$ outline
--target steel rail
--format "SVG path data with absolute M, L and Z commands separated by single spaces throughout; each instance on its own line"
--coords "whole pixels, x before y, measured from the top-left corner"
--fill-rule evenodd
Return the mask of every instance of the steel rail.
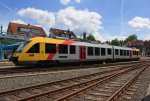
M 127 89 L 127 87 L 129 87 L 138 77 L 148 66 L 144 66 L 146 67 L 142 67 L 144 68 L 137 73 L 135 74 L 137 75 L 135 75 L 128 81 L 118 90 L 111 96 L 105 101 L 115 101 L 119 96 L 120 95 L 122 94 L 125 89 Z
M 112 79 L 112 78 L 120 75 L 121 74 L 129 71 L 133 69 L 128 69 L 128 70 L 118 73 L 116 73 L 116 74 L 106 78 L 100 81 L 88 86 L 81 89 L 77 91 L 73 92 L 70 94 L 64 96 L 55 100 L 56 101 L 65 101 L 70 99 L 78 95 L 91 88 L 97 86 L 95 85 L 101 84 L 106 81 Z M 144 64 L 144 66 L 145 66 L 145 65 Z
M 113 74 L 111 75 L 110 75 L 96 79 L 87 81 L 82 83 L 73 85 L 68 87 L 63 87 L 63 88 L 52 91 L 47 91 L 43 93 L 33 95 L 25 98 L 22 98 L 19 100 L 16 101 L 25 101 L 39 97 L 49 94 L 53 95 L 53 94 L 57 93 L 66 89 L 69 89 L 70 87 L 74 88 L 73 87 L 86 84 L 91 82 L 95 82 L 96 80 L 100 80 L 110 76 L 115 75 Z M 18 91 L 16 90 L 12 90 L 14 91 L 3 92 L 1 93 L 5 95 L 6 93 L 6 95 L 13 92 Z M 33 88 L 31 87 L 35 87 L 39 88 L 39 86 L 42 86 L 40 85 L 38 85 L 36 86 L 28 87 L 21 89 L 24 90 L 32 88 L 31 89 Z M 65 81 L 61 80 L 63 81 L 59 81 L 53 82 L 53 83 L 64 82 L 68 80 L 72 80 L 72 77 L 71 79 L 63 80 Z M 135 64 L 137 65 L 131 65 L 130 68 L 133 67 L 138 66 L 140 65 Z M 101 74 L 107 72 L 113 72 L 111 71 L 104 71 L 99 74 Z M 87 74 L 86 76 L 76 77 L 79 78 L 88 76 Z M 121 68 L 113 70 L 114 71 L 118 70 Z M 47 85 L 48 84 L 44 84 L 44 85 L 41 85 L 43 86 Z M 50 85 L 52 83 L 47 83 Z M 92 74 L 90 75 L 94 75 L 96 74 Z M 95 73 L 98 74 L 100 73 Z M 123 69 L 122 67 L 121 69 Z M 75 77 L 74 79 L 76 79 Z
M 91 80 L 77 84 L 65 87 L 52 91 L 49 91 L 39 94 L 32 95 L 28 97 L 23 98 L 16 101 L 26 101 L 34 99 L 40 97 L 50 94 L 52 95 L 57 93 L 60 92 L 61 92 L 67 89 L 71 89 L 75 87 L 76 87 L 90 83 L 92 83 L 96 84 L 93 82 L 98 81 L 104 81 L 100 79 L 102 79 L 108 78 L 119 74 L 117 73 L 113 74 L 112 74 L 105 76 L 92 80 Z M 134 69 L 130 67 L 130 68 L 124 71 L 123 72 L 128 71 L 131 69 Z M 134 64 L 134 66 L 135 66 L 135 65 Z M 107 79 L 107 80 L 108 80 L 109 79 Z M 97 84 L 98 84 L 98 83 L 97 82 Z M 121 73 L 122 73 L 122 72 L 121 72 Z
M 125 68 L 123 67 L 116 69 L 110 71 L 110 70 L 105 71 L 93 74 L 86 75 L 72 78 L 67 79 L 63 80 L 56 81 L 48 83 L 37 85 L 32 86 L 28 87 L 24 87 L 17 89 L 8 91 L 0 92 L 0 96 L 5 95 L 7 95 L 11 93 L 19 91 L 28 89 L 39 88 L 41 86 L 51 85 L 54 84 L 64 82 L 75 79 L 83 78 L 89 76 L 93 76 L 100 75 L 106 73 L 113 72 L 117 70 L 121 70 Z M 138 65 L 136 64 L 135 65 L 131 65 L 127 68 L 132 67 Z

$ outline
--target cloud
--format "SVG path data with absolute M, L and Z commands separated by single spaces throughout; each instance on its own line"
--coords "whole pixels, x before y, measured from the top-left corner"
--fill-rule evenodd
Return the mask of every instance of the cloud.
M 59 11 L 58 12 L 56 18 L 57 23 L 60 25 L 66 26 L 64 27 L 67 28 L 73 31 L 77 34 L 81 34 L 85 32 L 89 34 L 96 33 L 98 33 L 98 30 L 102 28 L 101 23 L 102 25 L 101 18 L 102 18 L 101 15 L 95 12 L 91 12 L 86 9 L 84 10 L 78 10 L 73 7 L 68 7 L 64 9 L 62 9 Z
M 67 5 L 71 2 L 72 2 L 80 3 L 82 1 L 80 0 L 60 0 L 60 3 L 64 4 L 62 5 Z
M 18 14 L 22 16 L 26 16 L 32 19 L 37 22 L 38 22 L 38 26 L 42 26 L 44 27 L 46 32 L 49 33 L 48 31 L 51 26 L 58 27 L 58 26 L 60 27 L 67 30 L 68 29 L 69 29 L 74 32 L 77 36 L 80 36 L 85 32 L 88 34 L 86 35 L 90 34 L 94 35 L 94 37 L 98 40 L 102 41 L 103 42 L 108 41 L 106 40 L 111 41 L 113 39 L 117 38 L 121 40 L 127 38 L 123 36 L 115 36 L 108 34 L 100 33 L 100 29 L 102 29 L 102 20 L 101 22 L 102 17 L 101 15 L 95 12 L 92 12 L 87 9 L 82 10 L 78 10 L 71 6 L 68 7 L 63 9 L 62 9 L 57 12 L 55 12 L 55 14 L 52 12 L 45 11 L 33 8 L 28 8 L 19 10 L 18 13 Z M 51 24 L 52 21 L 54 24 Z M 56 24 L 57 26 L 54 26 Z
M 39 24 L 45 26 L 53 27 L 55 24 L 55 17 L 54 13 L 46 11 L 47 10 L 44 11 L 39 9 L 31 8 L 25 8 L 27 9 L 22 9 L 18 11 L 18 14 L 21 16 L 29 17 L 30 18 L 37 22 Z
M 93 36 L 97 39 L 101 41 L 101 42 L 112 41 L 112 40 L 117 38 L 119 40 L 123 40 L 127 38 L 124 36 L 120 36 L 107 34 L 101 34 L 97 32 L 96 32 L 92 34 L 94 35 Z
M 19 19 L 20 20 L 12 20 L 11 22 L 22 24 L 28 24 L 23 21 Z
M 60 0 L 60 2 L 64 5 L 68 5 L 68 3 L 72 0 Z
M 128 23 L 131 27 L 136 28 L 137 32 L 139 30 L 146 29 L 150 29 L 150 19 L 148 18 L 137 17 L 139 16 L 135 17 L 130 21 L 128 21 Z

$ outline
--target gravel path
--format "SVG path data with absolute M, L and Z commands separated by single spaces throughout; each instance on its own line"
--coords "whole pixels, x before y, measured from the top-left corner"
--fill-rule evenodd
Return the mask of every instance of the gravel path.
M 135 93 L 132 97 L 132 100 L 130 101 L 141 101 L 141 99 L 142 99 L 146 96 L 148 88 L 149 88 L 150 82 L 150 65 L 149 68 L 148 68 L 144 71 L 140 77 L 141 84 L 138 88 Z

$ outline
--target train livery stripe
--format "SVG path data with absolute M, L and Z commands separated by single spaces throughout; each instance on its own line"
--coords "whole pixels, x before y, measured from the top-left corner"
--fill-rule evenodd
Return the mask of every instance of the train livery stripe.
M 55 54 L 53 53 L 49 54 L 47 60 L 52 60 L 55 55 L 56 54 L 58 53 L 58 45 L 56 48 L 56 52 Z M 65 41 L 61 44 L 69 45 L 73 43 L 74 43 L 76 42 L 71 40 L 67 40 Z
M 53 58 L 55 54 L 54 53 L 50 53 L 52 54 L 49 54 L 47 60 L 52 60 L 52 58 Z
M 65 41 L 61 44 L 69 45 L 73 43 L 74 43 L 76 42 L 71 40 L 67 40 Z

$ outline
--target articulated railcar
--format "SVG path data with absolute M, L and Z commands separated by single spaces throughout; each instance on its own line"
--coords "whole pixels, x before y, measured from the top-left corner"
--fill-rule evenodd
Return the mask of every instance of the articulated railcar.
M 96 44 L 84 42 L 80 42 L 71 40 L 67 40 L 55 39 L 50 38 L 36 37 L 37 38 L 33 38 L 28 41 L 25 42 L 20 45 L 13 55 L 13 56 L 12 60 L 14 64 L 19 65 L 34 65 L 38 64 L 45 65 L 52 63 L 68 62 L 95 61 L 99 61 L 114 60 L 112 61 L 121 60 L 132 60 L 132 59 L 136 60 L 140 58 L 139 55 L 139 50 L 130 48 L 114 46 L 101 44 Z

